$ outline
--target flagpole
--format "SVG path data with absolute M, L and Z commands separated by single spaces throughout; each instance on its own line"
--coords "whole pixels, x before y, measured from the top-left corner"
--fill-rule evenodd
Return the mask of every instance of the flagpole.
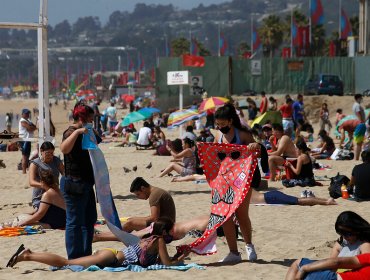
M 253 55 L 253 50 L 254 52 L 253 47 L 253 41 L 254 25 L 253 18 L 253 14 L 251 14 L 251 58 Z
M 192 32 L 190 29 L 189 33 L 190 41 L 190 49 L 189 52 L 191 56 L 192 54 Z
M 341 30 L 342 32 L 341 27 L 341 12 L 342 2 L 343 1 L 339 0 L 339 27 L 338 38 L 340 41 L 341 37 Z
M 311 9 L 311 0 L 309 0 L 309 39 L 310 47 L 311 49 L 312 41 L 312 16 L 311 12 L 312 14 Z
M 292 59 L 293 55 L 293 44 L 294 46 L 293 41 L 293 7 L 291 10 L 291 35 L 290 50 L 290 56 Z
M 220 57 L 221 56 L 220 41 L 220 24 L 218 24 L 218 56 Z

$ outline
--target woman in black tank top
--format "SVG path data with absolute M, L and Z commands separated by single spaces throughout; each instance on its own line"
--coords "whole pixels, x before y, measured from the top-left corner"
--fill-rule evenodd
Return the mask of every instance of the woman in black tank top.
M 283 180 L 283 185 L 287 187 L 292 187 L 296 185 L 305 186 L 313 186 L 315 183 L 312 162 L 310 157 L 308 153 L 311 150 L 307 146 L 303 138 L 299 138 L 296 143 L 296 147 L 298 151 L 298 155 L 296 167 L 293 166 L 290 162 L 286 162 L 286 167 L 290 168 L 296 176 L 296 178 L 289 180 Z

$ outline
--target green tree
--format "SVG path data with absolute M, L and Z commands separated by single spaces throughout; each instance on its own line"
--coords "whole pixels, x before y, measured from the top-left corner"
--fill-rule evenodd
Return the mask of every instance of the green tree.
M 183 37 L 179 37 L 181 38 L 177 38 L 171 41 L 171 45 L 172 55 L 176 57 L 180 56 L 184 54 L 189 54 L 190 44 L 189 40 Z
M 326 46 L 325 43 L 325 30 L 323 25 L 314 25 L 313 27 L 312 25 L 311 52 L 312 52 L 311 55 L 314 56 L 321 56 L 325 55 Z
M 284 35 L 284 24 L 280 21 L 280 17 L 279 17 L 275 15 L 271 15 L 264 19 L 263 20 L 263 24 L 259 30 L 259 33 L 264 46 L 265 53 L 270 55 L 268 56 L 273 57 L 274 52 L 280 47 L 283 41 Z
M 243 58 L 245 54 L 246 53 L 251 51 L 251 47 L 245 42 L 241 42 L 238 46 L 237 51 L 237 55 L 239 58 Z

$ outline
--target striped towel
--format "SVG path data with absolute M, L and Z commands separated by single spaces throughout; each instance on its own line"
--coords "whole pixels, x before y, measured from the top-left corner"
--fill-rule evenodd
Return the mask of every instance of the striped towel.
M 191 264 L 175 266 L 169 266 L 157 264 L 146 267 L 144 267 L 137 265 L 130 265 L 123 267 L 115 267 L 117 268 L 110 267 L 106 267 L 102 269 L 95 265 L 93 265 L 85 269 L 81 266 L 77 265 L 71 265 L 60 267 L 51 267 L 49 268 L 53 271 L 60 270 L 69 269 L 74 272 L 89 271 L 97 271 L 116 272 L 129 271 L 136 272 L 140 272 L 154 270 L 171 270 L 186 271 L 192 268 L 195 268 L 201 270 L 205 270 L 205 266 L 201 266 L 195 263 L 191 263 Z

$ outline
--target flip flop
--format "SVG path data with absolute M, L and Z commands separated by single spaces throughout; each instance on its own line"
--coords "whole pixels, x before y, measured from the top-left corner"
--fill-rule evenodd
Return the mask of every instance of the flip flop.
M 14 266 L 19 255 L 19 254 L 25 250 L 24 244 L 20 245 L 20 246 L 15 253 L 10 259 L 7 264 L 6 267 L 12 267 Z

